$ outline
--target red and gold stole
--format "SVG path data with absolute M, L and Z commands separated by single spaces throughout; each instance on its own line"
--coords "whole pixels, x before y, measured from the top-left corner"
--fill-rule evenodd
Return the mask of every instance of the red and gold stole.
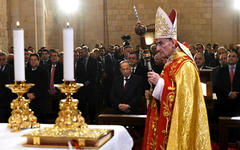
M 153 150 L 157 148 L 157 140 L 158 136 L 157 135 L 157 131 L 159 116 L 158 109 L 157 111 L 156 99 L 153 98 L 151 103 L 149 103 L 147 115 L 147 118 L 145 124 L 145 128 L 143 141 L 142 150 Z
M 182 64 L 187 61 L 193 61 L 188 56 L 184 56 L 173 60 L 169 65 L 165 66 L 164 71 L 164 83 L 165 83 L 162 95 L 161 105 L 158 123 L 158 137 L 157 146 L 158 144 L 157 150 L 165 150 L 167 145 L 168 138 L 171 122 L 172 112 L 174 107 L 176 92 L 176 84 L 174 79 L 177 72 L 180 67 L 181 69 Z

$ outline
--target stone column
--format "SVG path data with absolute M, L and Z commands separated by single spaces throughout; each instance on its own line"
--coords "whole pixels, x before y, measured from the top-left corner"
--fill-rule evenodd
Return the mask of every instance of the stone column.
M 7 51 L 8 47 L 8 40 L 7 25 L 7 0 L 0 0 L 0 50 Z
M 34 4 L 35 10 L 34 8 L 35 12 L 35 49 L 37 50 L 44 46 L 46 46 L 45 37 L 45 17 L 47 12 L 45 10 L 45 0 L 35 0 L 35 6 Z

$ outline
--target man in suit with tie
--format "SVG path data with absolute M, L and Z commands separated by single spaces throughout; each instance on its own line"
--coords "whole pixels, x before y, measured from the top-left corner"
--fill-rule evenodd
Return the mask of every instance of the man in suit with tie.
M 104 91 L 104 95 L 105 101 L 108 106 L 110 106 L 109 96 L 110 92 L 114 77 L 118 74 L 119 76 L 119 69 L 117 60 L 114 55 L 115 50 L 113 45 L 110 45 L 107 51 L 108 51 L 104 58 L 104 64 L 103 81 Z
M 59 110 L 59 102 L 61 98 L 61 94 L 62 95 L 60 91 L 54 87 L 54 84 L 59 84 L 63 83 L 63 65 L 59 63 L 59 56 L 58 52 L 54 49 L 52 49 L 48 52 L 50 53 L 50 58 L 49 56 L 50 62 L 48 66 L 49 79 L 49 86 L 48 90 L 49 94 L 48 100 L 49 108 L 50 113 L 55 115 L 55 117 L 56 117 Z
M 45 68 L 47 69 L 50 63 L 49 57 L 49 53 L 48 49 L 41 49 L 41 58 L 40 65 Z
M 204 54 L 199 52 L 194 55 L 194 60 L 198 68 L 198 70 L 208 69 L 212 69 L 211 68 L 206 66 L 205 63 L 205 61 Z
M 82 83 L 85 85 L 83 87 L 79 89 L 79 94 L 78 98 L 80 101 L 79 100 L 79 105 L 80 111 L 84 112 L 83 113 L 83 115 L 87 120 L 87 116 L 85 115 L 89 114 L 90 119 L 89 122 L 92 123 L 94 121 L 96 113 L 96 108 L 95 104 L 98 102 L 96 102 L 95 93 L 96 88 L 97 68 L 97 61 L 93 58 L 88 56 L 89 49 L 87 46 L 83 46 L 79 51 L 79 56 L 80 58 L 77 63 L 77 69 L 76 76 L 77 82 Z M 87 105 L 87 109 L 86 107 Z
M 47 90 L 49 86 L 49 81 L 48 72 L 46 69 L 39 65 L 40 61 L 38 54 L 30 54 L 29 61 L 30 63 L 30 67 L 26 68 L 26 82 L 35 84 L 26 94 L 28 99 L 32 100 L 29 106 L 34 112 L 40 123 L 44 123 L 46 120 L 46 116 L 48 105 L 47 99 L 48 95 L 48 91 Z
M 119 76 L 114 79 L 112 88 L 110 96 L 110 100 L 113 107 L 113 111 L 114 113 L 125 114 L 137 114 L 139 111 L 139 105 L 141 101 L 142 91 L 143 93 L 142 79 L 141 77 L 133 74 L 131 74 L 131 67 L 128 61 L 123 61 L 121 62 L 120 63 L 120 70 L 122 75 Z
M 216 77 L 216 84 L 214 88 L 215 88 L 217 96 L 218 102 L 218 114 L 224 116 L 232 116 L 239 115 L 240 113 L 239 109 L 240 103 L 240 94 L 239 96 L 240 88 L 240 67 L 238 63 L 237 65 L 238 59 L 238 57 L 236 52 L 234 51 L 230 51 L 227 58 L 228 65 L 223 67 L 218 70 Z
M 129 61 L 131 68 L 131 70 L 132 74 L 137 75 L 142 77 L 143 81 L 143 87 L 144 91 L 150 88 L 150 86 L 147 79 L 147 69 L 141 64 L 143 63 L 139 63 L 139 58 L 137 52 L 133 51 L 134 52 L 130 52 L 128 56 Z M 144 96 L 144 93 L 143 94 Z

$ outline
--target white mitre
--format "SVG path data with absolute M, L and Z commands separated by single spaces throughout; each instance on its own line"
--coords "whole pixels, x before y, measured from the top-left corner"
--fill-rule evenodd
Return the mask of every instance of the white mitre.
M 155 39 L 164 38 L 172 38 L 176 40 L 177 40 L 177 13 L 175 9 L 172 9 L 172 10 L 169 16 L 166 14 L 167 13 L 160 8 L 162 7 L 158 7 L 157 14 L 156 12 L 155 29 Z M 188 48 L 184 45 L 177 41 L 180 48 L 193 60 L 194 60 L 191 53 Z

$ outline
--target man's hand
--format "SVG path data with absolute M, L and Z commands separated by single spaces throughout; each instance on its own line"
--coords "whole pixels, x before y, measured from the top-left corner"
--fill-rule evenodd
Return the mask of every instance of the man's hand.
M 158 74 L 154 72 L 148 72 L 148 81 L 154 85 L 156 85 L 160 77 L 159 74 Z
M 27 97 L 31 100 L 35 99 L 34 93 L 27 93 Z
M 127 113 L 130 112 L 130 108 L 128 104 L 119 104 L 118 106 L 119 110 L 120 110 Z
M 240 92 L 232 91 L 229 97 L 231 99 L 236 99 L 239 93 Z

